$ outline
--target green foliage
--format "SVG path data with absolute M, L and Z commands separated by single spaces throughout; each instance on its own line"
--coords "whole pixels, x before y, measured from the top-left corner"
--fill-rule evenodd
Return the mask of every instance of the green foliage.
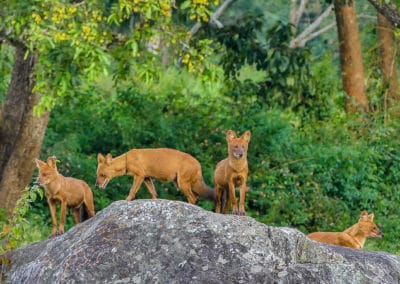
M 330 86 L 324 87 L 317 76 L 313 76 L 310 66 L 311 60 L 309 49 L 303 48 L 290 48 L 289 44 L 294 35 L 294 27 L 290 24 L 279 21 L 269 28 L 261 40 L 259 35 L 263 27 L 263 20 L 260 15 L 252 14 L 247 14 L 238 20 L 235 25 L 227 26 L 211 35 L 223 46 L 224 51 L 220 59 L 220 63 L 229 79 L 227 83 L 232 85 L 233 95 L 238 92 L 245 96 L 246 90 L 250 90 L 257 95 L 257 101 L 263 105 L 267 105 L 272 108 L 281 108 L 291 110 L 304 115 L 320 119 L 329 117 L 333 106 Z M 240 81 L 240 70 L 247 65 L 254 66 L 265 75 L 260 81 L 250 80 Z M 317 64 L 324 62 L 319 59 Z M 332 82 L 328 80 L 323 82 Z
M 306 233 L 317 230 L 341 231 L 356 222 L 362 209 L 372 212 L 385 234 L 385 239 L 367 242 L 367 249 L 384 250 L 399 254 L 399 247 L 395 240 L 399 237 L 394 220 L 400 213 L 397 207 L 399 187 L 399 125 L 395 123 L 383 125 L 371 122 L 365 123 L 358 118 L 345 117 L 342 112 L 335 113 L 328 121 L 307 120 L 304 124 L 301 114 L 292 111 L 272 110 L 257 101 L 256 90 L 240 88 L 231 89 L 222 83 L 223 79 L 211 83 L 197 79 L 191 74 L 170 69 L 157 74 L 157 80 L 146 82 L 135 81 L 135 85 L 123 84 L 114 91 L 112 96 L 103 86 L 103 99 L 85 100 L 71 100 L 68 106 L 57 108 L 53 111 L 43 150 L 43 158 L 55 154 L 60 160 L 59 169 L 61 173 L 86 180 L 94 190 L 96 211 L 100 210 L 113 201 L 125 198 L 133 181 L 127 176 L 113 179 L 105 191 L 94 188 L 97 152 L 112 153 L 115 157 L 132 148 L 161 147 L 171 147 L 190 153 L 201 162 L 206 183 L 212 185 L 213 173 L 216 163 L 227 156 L 224 131 L 232 129 L 240 133 L 249 128 L 252 132 L 249 153 L 250 174 L 246 208 L 248 214 L 269 225 L 295 227 Z M 185 200 L 184 196 L 170 183 L 155 182 L 156 188 L 160 198 Z M 150 198 L 149 194 L 143 186 L 136 198 Z M 49 219 L 47 206 L 43 201 L 43 207 L 38 206 L 36 210 L 44 210 L 43 218 Z M 214 207 L 210 202 L 201 201 L 199 205 L 209 210 Z M 79 120 L 66 119 L 79 116 Z
M 180 19 L 181 15 L 186 15 L 192 20 L 208 22 L 211 7 L 219 1 L 188 1 L 182 4 L 182 8 L 175 7 L 171 1 L 165 0 L 105 1 L 52 1 L 42 0 L 32 2 L 26 1 L 9 1 L 2 11 L 0 22 L 1 29 L 8 32 L 4 36 L 11 44 L 18 43 L 26 46 L 30 52 L 35 53 L 35 83 L 34 91 L 42 94 L 42 102 L 36 109 L 40 111 L 52 109 L 57 103 L 61 105 L 65 98 L 76 96 L 85 96 L 98 77 L 111 74 L 115 80 L 126 78 L 135 62 L 160 64 L 160 57 L 164 51 L 159 49 L 167 49 L 171 58 L 181 55 L 181 44 L 186 43 L 190 55 L 197 55 L 191 60 L 186 60 L 189 70 L 200 72 L 204 71 L 201 66 L 204 57 L 210 53 L 207 40 L 203 40 L 194 49 L 190 47 L 188 29 Z M 204 52 L 199 50 L 204 47 Z
M 4 218 L 4 212 L 0 220 L 0 226 L 3 230 L 0 234 L 0 240 L 2 245 L 0 247 L 0 256 L 5 252 L 30 243 L 44 237 L 41 231 L 36 229 L 32 231 L 31 222 L 41 221 L 39 220 L 33 220 L 27 217 L 33 203 L 43 199 L 43 190 L 36 186 L 27 187 L 18 201 L 10 218 Z
M 7 89 L 8 86 L 11 79 L 11 78 L 13 59 L 12 53 L 13 49 L 9 46 L 0 44 L 0 97 L 0 101 L 2 101 L 6 95 Z
M 239 133 L 251 129 L 252 135 L 249 151 L 250 172 L 246 208 L 249 215 L 269 225 L 294 227 L 306 233 L 317 230 L 341 231 L 356 222 L 362 209 L 372 212 L 385 235 L 383 240 L 367 241 L 367 249 L 383 250 L 399 254 L 399 220 L 400 134 L 398 122 L 380 118 L 378 110 L 372 118 L 348 117 L 343 111 L 343 96 L 340 91 L 339 67 L 332 63 L 332 49 L 318 53 L 320 57 L 316 58 L 306 49 L 292 49 L 288 47 L 294 28 L 283 20 L 265 27 L 266 20 L 253 14 L 241 14 L 234 25 L 228 25 L 214 34 L 209 29 L 197 39 L 188 39 L 187 26 L 210 15 L 210 1 L 177 1 L 179 10 L 170 9 L 170 1 L 95 1 L 82 3 L 39 1 L 32 7 L 24 1 L 15 1 L 5 7 L 4 18 L 14 37 L 23 39 L 39 52 L 37 89 L 45 93 L 44 108 L 54 106 L 42 150 L 42 160 L 53 154 L 60 160 L 58 167 L 62 174 L 86 180 L 94 192 L 96 213 L 116 200 L 125 199 L 133 179 L 128 176 L 114 178 L 104 191 L 95 188 L 97 153 L 119 155 L 132 148 L 171 147 L 190 153 L 200 161 L 206 183 L 212 185 L 213 173 L 216 163 L 227 156 L 225 130 L 232 129 Z M 47 200 L 35 200 L 24 218 L 16 219 L 14 227 L 29 231 L 33 240 L 44 238 L 43 228 L 51 226 Z M 147 48 L 148 42 L 168 41 L 174 59 L 179 55 L 179 61 L 189 72 L 161 66 L 158 53 Z M 170 183 L 155 182 L 160 199 L 186 200 Z M 380 90 L 374 86 L 378 79 L 371 74 L 368 78 L 374 106 L 379 109 Z M 9 72 L 9 52 L 2 53 L 1 74 Z M 18 246 L 27 242 L 17 230 L 12 246 Z M 136 198 L 150 198 L 149 194 L 143 186 Z M 214 207 L 210 202 L 200 201 L 199 205 L 208 210 Z M 0 84 L 0 90 L 5 90 L 8 78 L 4 77 Z M 72 226 L 72 218 L 68 215 L 67 228 Z M 257 8 L 262 6 L 262 1 L 254 1 Z M 251 2 L 238 1 L 241 7 Z M 370 62 L 375 60 L 371 52 Z M 12 9 L 19 10 L 14 16 Z

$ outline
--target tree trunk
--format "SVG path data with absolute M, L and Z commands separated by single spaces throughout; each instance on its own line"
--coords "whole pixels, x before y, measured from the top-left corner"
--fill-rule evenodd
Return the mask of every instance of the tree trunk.
M 381 67 L 383 74 L 384 81 L 388 91 L 385 92 L 384 103 L 385 107 L 389 107 L 394 106 L 395 102 L 399 100 L 398 85 L 397 74 L 397 67 L 396 58 L 397 48 L 395 40 L 393 26 L 382 14 L 378 13 L 378 33 L 380 46 L 381 58 Z
M 21 45 L 15 46 L 15 59 L 12 77 L 10 84 L 8 93 L 2 108 L 0 126 L 0 208 L 10 215 L 21 195 L 21 191 L 29 184 L 35 167 L 34 158 L 38 157 L 49 117 L 49 113 L 43 114 L 39 117 L 33 114 L 33 107 L 39 102 L 40 96 L 31 92 L 35 83 L 33 75 L 35 64 L 34 57 L 31 53 L 24 59 L 27 49 Z
M 391 0 L 392 1 L 374 0 L 368 0 L 376 9 L 379 13 L 383 14 L 393 25 L 399 27 L 400 25 L 400 12 L 395 3 L 395 1 Z
M 335 0 L 334 3 L 336 20 L 338 29 L 338 33 L 340 52 L 340 57 L 342 76 L 342 83 L 346 98 L 345 99 L 345 108 L 348 113 L 355 113 L 361 110 L 368 112 L 369 111 L 368 102 L 365 92 L 364 75 L 360 39 L 355 9 L 353 5 L 355 1 L 345 0 Z

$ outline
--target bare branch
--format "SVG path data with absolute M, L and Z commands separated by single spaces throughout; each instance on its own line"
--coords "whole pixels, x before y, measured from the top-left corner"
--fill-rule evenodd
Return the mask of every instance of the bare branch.
M 313 33 L 309 34 L 305 37 L 296 42 L 296 45 L 294 46 L 290 46 L 291 48 L 300 47 L 304 47 L 307 42 L 315 38 L 333 28 L 336 27 L 336 23 L 334 22 L 323 28 Z
M 322 21 L 326 19 L 330 14 L 332 10 L 333 6 L 333 4 L 332 4 L 328 6 L 328 8 L 321 14 L 320 14 L 318 18 L 311 24 L 301 33 L 294 39 L 290 42 L 290 46 L 291 48 L 298 47 L 300 42 L 304 42 L 303 47 L 305 43 L 303 39 L 309 38 L 310 35 L 313 34 L 316 29 L 321 25 Z M 328 28 L 324 31 L 329 30 Z
M 292 0 L 291 3 L 290 21 L 294 26 L 297 30 L 298 25 L 303 14 L 305 10 L 308 0 L 301 0 L 299 7 L 297 9 L 297 0 Z
M 231 4 L 236 0 L 225 0 L 210 17 L 210 24 L 215 24 L 218 28 L 222 28 L 224 26 L 223 25 L 218 19 L 222 14 L 228 7 Z M 190 35 L 192 36 L 197 33 L 200 28 L 201 28 L 202 24 L 201 22 L 197 22 L 191 29 L 190 31 Z

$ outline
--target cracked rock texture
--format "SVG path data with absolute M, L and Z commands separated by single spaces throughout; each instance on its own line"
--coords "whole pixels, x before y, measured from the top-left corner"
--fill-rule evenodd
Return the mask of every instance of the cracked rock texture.
M 5 275 L 4 283 L 177 283 L 381 283 L 400 283 L 400 257 L 386 253 L 362 251 L 318 244 L 306 238 L 304 234 L 294 229 L 271 227 L 256 221 L 249 217 L 216 214 L 184 202 L 163 200 L 136 200 L 131 202 L 118 201 L 101 211 L 93 218 L 72 228 L 63 235 L 55 238 L 46 240 L 12 251 L 8 256 L 11 262 Z

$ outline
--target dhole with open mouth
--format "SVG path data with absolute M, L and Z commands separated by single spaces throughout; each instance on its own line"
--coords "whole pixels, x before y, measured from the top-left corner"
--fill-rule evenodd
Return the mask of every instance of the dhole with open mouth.
M 358 222 L 344 231 L 342 232 L 318 232 L 310 233 L 307 237 L 313 240 L 318 242 L 340 246 L 350 247 L 356 249 L 362 249 L 364 245 L 367 238 L 379 238 L 383 237 L 383 234 L 378 227 L 373 221 L 374 217 L 374 214 L 368 214 L 368 212 L 364 210 L 361 214 Z

